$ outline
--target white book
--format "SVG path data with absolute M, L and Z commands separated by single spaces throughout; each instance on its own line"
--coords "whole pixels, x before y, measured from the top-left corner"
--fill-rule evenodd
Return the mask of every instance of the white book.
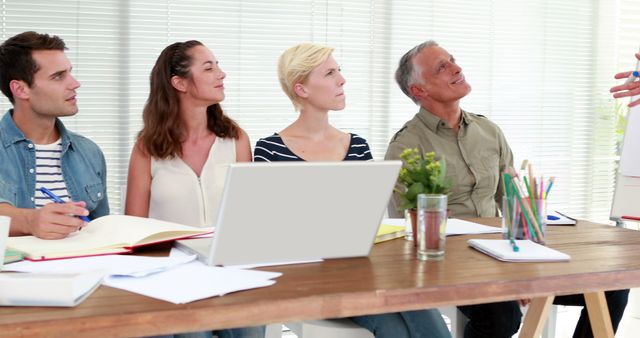
M 93 271 L 95 272 L 71 274 L 5 273 L 0 274 L 0 306 L 48 306 L 71 307 L 80 303 L 99 287 L 104 276 L 104 271 Z
M 495 239 L 470 239 L 467 244 L 473 248 L 490 256 L 502 261 L 515 262 L 548 262 L 569 261 L 571 256 L 543 245 L 534 242 L 530 240 L 515 240 L 518 250 L 516 251 L 509 240 L 503 239 L 493 240 Z

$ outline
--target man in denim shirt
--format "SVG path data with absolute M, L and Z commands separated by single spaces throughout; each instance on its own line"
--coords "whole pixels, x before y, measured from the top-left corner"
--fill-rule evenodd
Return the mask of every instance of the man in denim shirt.
M 12 217 L 10 231 L 10 236 L 31 235 L 47 239 L 63 238 L 82 227 L 85 222 L 76 216 L 87 216 L 91 219 L 109 214 L 109 208 L 106 190 L 106 165 L 103 153 L 95 143 L 86 138 L 67 130 L 58 118 L 64 116 L 74 116 L 78 111 L 76 100 L 76 90 L 81 84 L 70 74 L 72 67 L 64 52 L 66 48 L 63 40 L 58 37 L 34 32 L 24 32 L 5 41 L 0 47 L 0 89 L 13 105 L 0 121 L 0 214 Z M 66 202 L 59 204 L 53 203 L 40 191 L 40 187 L 48 188 Z

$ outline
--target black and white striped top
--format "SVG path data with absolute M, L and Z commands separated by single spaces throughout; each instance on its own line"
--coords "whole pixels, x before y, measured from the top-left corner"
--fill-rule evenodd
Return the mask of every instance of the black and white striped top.
M 35 145 L 36 155 L 36 174 L 35 197 L 35 204 L 36 208 L 40 208 L 53 201 L 40 191 L 40 187 L 44 187 L 48 189 L 66 202 L 71 200 L 65 183 L 62 174 L 61 166 L 62 144 L 59 139 L 58 141 L 47 145 Z
M 268 137 L 260 139 L 256 144 L 254 151 L 254 161 L 259 162 L 290 161 L 305 161 L 305 160 L 293 153 L 284 143 L 281 137 L 276 133 Z M 349 148 L 345 157 L 343 160 L 347 161 L 351 160 L 368 161 L 372 161 L 373 159 L 368 143 L 365 139 L 355 134 L 351 133 Z

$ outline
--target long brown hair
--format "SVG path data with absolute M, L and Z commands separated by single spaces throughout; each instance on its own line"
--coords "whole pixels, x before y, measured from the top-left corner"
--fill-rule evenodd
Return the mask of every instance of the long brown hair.
M 178 94 L 171 83 L 171 79 L 174 75 L 187 79 L 192 76 L 189 69 L 193 60 L 188 51 L 197 46 L 204 46 L 201 42 L 194 40 L 183 42 L 178 42 L 170 45 L 164 49 L 158 58 L 152 70 L 150 78 L 150 93 L 143 111 L 143 119 L 144 125 L 137 138 L 142 141 L 143 150 L 155 158 L 164 159 L 182 155 L 182 149 L 181 145 L 183 124 L 180 115 L 180 107 Z M 207 126 L 217 137 L 238 139 L 239 135 L 239 127 L 235 121 L 225 115 L 219 103 L 207 106 Z

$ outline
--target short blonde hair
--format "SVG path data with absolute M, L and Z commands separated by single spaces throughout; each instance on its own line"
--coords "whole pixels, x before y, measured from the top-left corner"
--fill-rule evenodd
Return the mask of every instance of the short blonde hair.
M 327 60 L 333 51 L 333 48 L 317 44 L 309 43 L 303 43 L 285 50 L 279 59 L 278 68 L 278 76 L 281 87 L 285 93 L 291 100 L 296 110 L 300 110 L 301 106 L 300 97 L 295 93 L 294 86 L 298 83 L 302 83 L 306 82 L 311 72 L 318 66 Z

